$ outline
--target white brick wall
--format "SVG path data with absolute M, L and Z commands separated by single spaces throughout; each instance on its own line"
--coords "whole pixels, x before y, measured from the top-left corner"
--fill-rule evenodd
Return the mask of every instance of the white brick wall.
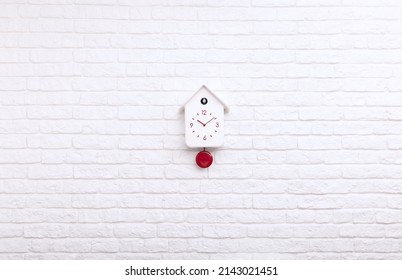
M 7 259 L 138 259 L 200 259 L 232 258 L 336 259 L 341 258 L 362 259 L 402 258 L 402 2 L 396 0 L 76 0 L 0 0 L 0 258 Z M 230 105 L 231 110 L 227 117 L 225 147 L 214 150 L 215 164 L 208 170 L 197 169 L 193 161 L 197 151 L 186 148 L 183 135 L 183 115 L 178 108 L 203 84 L 208 85 Z

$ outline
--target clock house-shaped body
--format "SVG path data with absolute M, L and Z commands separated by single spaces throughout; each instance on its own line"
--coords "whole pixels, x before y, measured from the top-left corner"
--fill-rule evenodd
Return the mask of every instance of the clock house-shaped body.
M 218 147 L 223 145 L 224 137 L 224 112 L 228 110 L 228 108 L 215 94 L 204 85 L 194 94 L 184 106 L 185 114 L 185 141 L 187 146 L 192 147 Z

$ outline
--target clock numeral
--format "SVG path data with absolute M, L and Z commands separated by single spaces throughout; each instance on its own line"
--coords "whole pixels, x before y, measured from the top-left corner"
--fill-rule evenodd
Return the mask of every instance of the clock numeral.
M 206 135 L 204 135 L 203 139 L 204 141 L 207 140 Z
M 206 115 L 207 111 L 206 110 L 202 110 L 202 115 Z
M 216 127 L 219 127 L 219 122 L 216 122 Z
M 192 128 L 193 127 L 193 123 L 190 123 L 190 127 Z

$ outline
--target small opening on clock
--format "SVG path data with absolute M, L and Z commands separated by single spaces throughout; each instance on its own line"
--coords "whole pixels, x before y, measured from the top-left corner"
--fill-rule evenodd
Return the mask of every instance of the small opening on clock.
M 204 105 L 206 105 L 208 102 L 207 98 L 203 97 L 201 100 L 201 104 Z

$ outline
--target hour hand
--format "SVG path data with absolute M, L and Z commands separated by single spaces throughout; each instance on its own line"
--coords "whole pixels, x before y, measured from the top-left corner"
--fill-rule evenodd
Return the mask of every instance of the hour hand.
M 196 120 L 204 126 L 207 124 L 202 123 L 202 122 L 198 120 Z

